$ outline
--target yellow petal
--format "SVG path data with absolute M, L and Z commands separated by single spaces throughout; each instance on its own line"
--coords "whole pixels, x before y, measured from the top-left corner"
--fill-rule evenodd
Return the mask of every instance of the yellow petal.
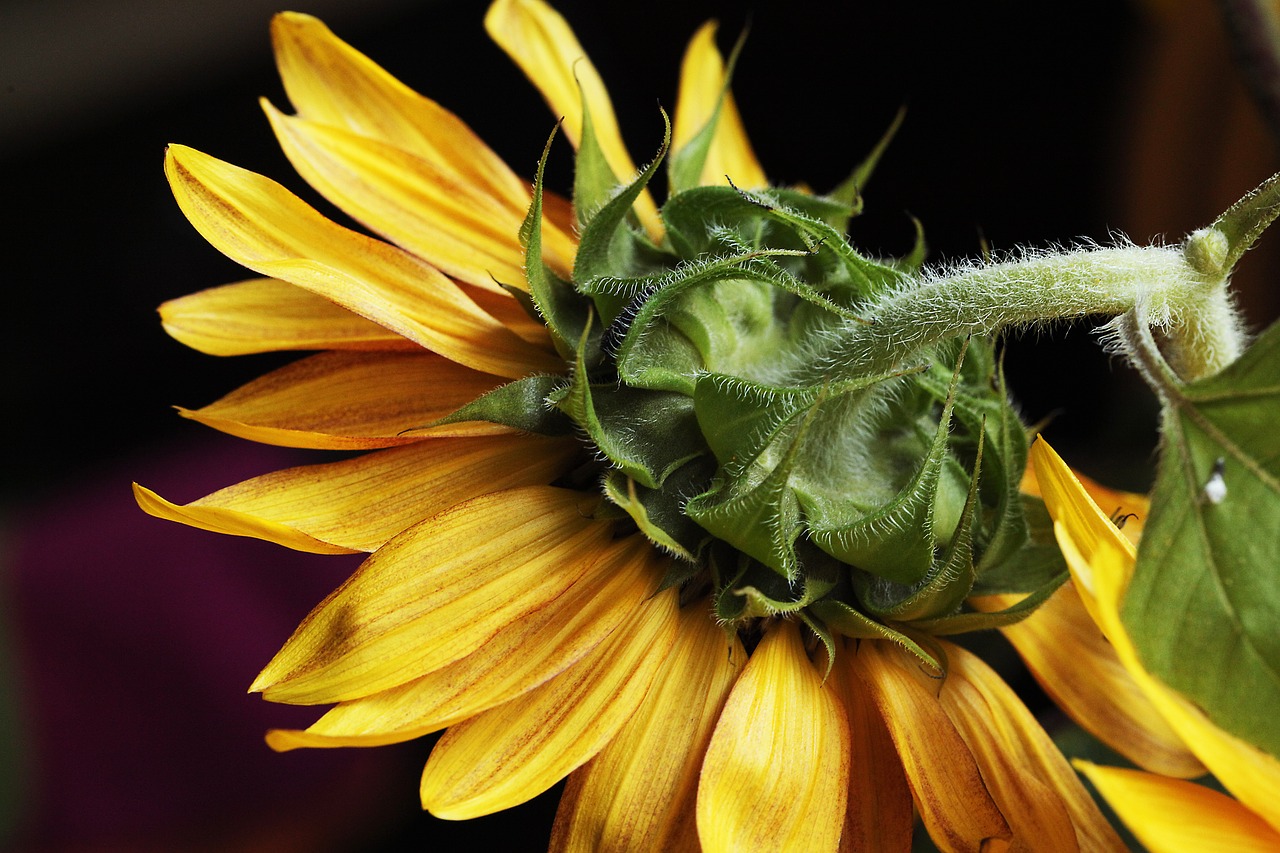
M 1137 546 L 1150 511 L 1150 499 L 1145 495 L 1111 488 L 1074 470 L 1072 474 L 1099 507 L 1110 511 L 1115 524 L 1129 541 Z M 1042 496 L 1035 474 L 1035 464 L 1029 459 L 1021 485 L 1021 491 L 1036 496 Z
M 1089 779 L 1143 845 L 1153 853 L 1202 853 L 1206 851 L 1230 851 L 1234 853 L 1273 853 L 1280 848 L 1280 833 L 1236 801 L 1216 791 L 1182 780 L 1170 779 L 1136 770 L 1106 767 L 1080 761 L 1075 764 Z
M 681 611 L 675 644 L 657 675 L 653 686 L 635 715 L 595 758 L 571 775 L 560 802 L 549 848 L 558 851 L 695 851 L 699 849 L 694 808 L 699 773 L 716 721 L 747 656 L 742 645 L 714 623 L 705 602 Z
M 936 845 L 946 853 L 1004 850 L 1013 833 L 994 802 L 972 753 L 935 695 L 939 685 L 920 673 L 917 663 L 893 644 L 864 640 L 853 659 L 854 673 L 864 681 L 897 747 L 924 824 Z
M 385 142 L 454 174 L 456 182 L 480 188 L 512 210 L 526 210 L 531 200 L 529 185 L 517 176 L 463 121 L 437 103 L 414 92 L 362 54 L 336 37 L 322 22 L 308 15 L 285 11 L 272 20 L 272 35 L 277 64 L 289 99 L 301 117 Z
M 903 766 L 888 730 L 866 685 L 853 674 L 851 659 L 856 650 L 850 642 L 838 655 L 827 682 L 836 686 L 848 717 L 851 741 L 850 787 L 844 825 L 840 838 L 840 853 L 897 853 L 911 848 L 914 822 L 914 810 L 911 792 Z
M 370 695 L 408 682 L 474 651 L 509 623 L 545 605 L 574 583 L 610 534 L 611 525 L 586 518 L 593 499 L 579 493 L 545 487 L 529 487 L 478 497 L 429 519 L 401 534 L 369 558 L 354 575 L 311 612 L 250 688 L 274 701 L 313 704 L 339 701 Z
M 747 189 L 764 187 L 769 184 L 747 137 L 732 94 L 724 90 L 726 73 L 722 57 L 715 44 L 717 22 L 709 21 L 701 27 L 690 41 L 682 64 L 679 91 L 673 129 L 673 148 L 678 151 L 690 142 L 716 114 L 716 106 L 720 106 L 718 121 L 701 175 L 700 184 L 727 184 L 726 175 L 737 187 Z
M 204 290 L 163 303 L 159 311 L 164 328 L 173 337 L 184 344 L 207 354 L 223 356 L 286 350 L 354 349 L 358 350 L 417 349 L 418 345 L 313 293 L 285 282 L 268 279 L 254 279 Z
M 352 353 L 338 351 L 314 355 L 260 377 L 215 402 L 198 410 L 178 409 L 182 415 L 233 435 L 264 443 L 295 447 L 329 449 L 366 449 L 418 442 L 428 435 L 472 435 L 511 432 L 506 428 L 490 424 L 474 423 L 440 426 L 425 432 L 417 429 L 450 413 L 500 384 L 498 380 L 420 350 L 411 352 Z
M 771 628 L 751 656 L 734 687 L 717 724 L 703 766 L 697 801 L 698 834 L 705 851 L 776 850 L 835 850 L 843 823 L 848 787 L 850 754 L 848 721 L 833 684 L 827 686 L 807 656 L 797 625 L 782 621 Z
M 1053 519 L 1058 542 L 1086 606 L 1114 648 L 1122 664 L 1181 739 L 1219 781 L 1244 804 L 1265 819 L 1273 828 L 1280 829 L 1280 760 L 1218 728 L 1200 709 L 1146 672 L 1121 621 L 1119 608 L 1136 563 L 1133 547 L 1095 505 L 1068 468 L 1042 438 L 1032 445 L 1031 456 L 1046 504 Z
M 214 247 L 246 267 L 308 289 L 463 365 L 513 379 L 533 371 L 557 369 L 554 355 L 529 345 L 481 310 L 454 283 L 437 270 L 404 251 L 332 223 L 275 182 L 188 148 L 171 145 L 166 154 L 166 170 L 174 195 L 187 218 Z
M 499 811 L 534 798 L 595 755 L 613 738 L 643 699 L 674 640 L 678 614 L 676 589 L 662 592 L 633 611 L 631 618 L 575 665 L 529 693 L 450 728 L 434 748 L 424 770 L 420 791 L 422 805 L 433 814 L 446 819 L 465 819 Z
M 303 747 L 371 746 L 404 741 L 447 727 L 529 691 L 575 664 L 622 624 L 653 595 L 662 576 L 661 561 L 643 537 L 635 536 L 604 551 L 590 566 L 564 567 L 564 572 L 585 569 L 566 591 L 535 611 L 508 624 L 477 650 L 414 681 L 373 695 L 340 703 L 305 731 L 278 730 L 268 733 L 268 744 L 280 751 Z
M 1054 743 L 1012 689 L 978 657 L 959 646 L 943 642 L 949 664 L 947 677 L 938 695 L 941 704 L 977 760 L 988 787 L 1014 832 L 1015 841 L 1028 849 L 1075 850 L 1093 851 L 1110 850 L 1121 851 L 1125 848 Z
M 529 485 L 545 485 L 561 473 L 576 451 L 575 442 L 518 435 L 440 440 L 374 452 L 340 462 L 298 467 L 270 473 L 223 489 L 184 506 L 174 504 L 141 487 L 134 486 L 141 507 L 150 514 L 214 532 L 259 538 L 300 550 L 321 553 L 346 553 L 375 550 L 399 533 L 427 517 L 482 494 Z
M 619 181 L 629 183 L 637 170 L 623 142 L 612 103 L 602 80 L 564 18 L 541 0 L 495 0 L 485 17 L 485 26 L 491 38 L 507 53 L 539 90 L 556 116 L 563 118 L 562 127 L 573 145 L 578 146 L 582 137 L 584 100 L 590 113 L 593 128 L 604 158 Z M 635 208 L 648 233 L 656 239 L 661 236 L 662 228 L 653 199 L 646 190 L 636 202 Z
M 472 287 L 464 285 L 464 291 L 481 308 L 523 339 L 543 348 L 551 347 L 551 342 L 548 329 L 542 321 L 531 316 L 524 306 L 507 292 L 497 293 L 491 290 Z
M 1058 591 L 1029 618 L 1001 630 L 1017 650 L 1039 684 L 1070 717 L 1117 752 L 1146 769 L 1165 775 L 1191 779 L 1207 772 L 1122 665 L 1114 649 L 1089 616 L 1071 582 Z M 1001 610 L 1022 598 L 1017 595 L 997 595 L 969 600 L 980 610 Z
M 523 253 L 517 237 L 526 212 L 507 207 L 472 185 L 414 155 L 393 146 L 334 127 L 284 115 L 264 100 L 263 105 L 286 155 L 302 177 L 330 201 L 375 232 L 458 279 L 478 287 L 503 292 L 494 280 L 524 288 Z M 542 258 L 564 276 L 570 270 L 574 244 L 554 229 L 549 229 Z

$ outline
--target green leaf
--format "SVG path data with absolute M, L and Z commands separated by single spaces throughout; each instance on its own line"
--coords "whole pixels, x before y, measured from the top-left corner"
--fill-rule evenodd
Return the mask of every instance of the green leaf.
M 1219 232 L 1227 238 L 1227 247 L 1224 257 L 1216 261 L 1223 274 L 1227 273 L 1273 221 L 1280 215 L 1280 173 L 1274 175 L 1228 209 L 1210 226 L 1211 230 Z
M 487 393 L 431 425 L 436 425 L 474 421 L 485 421 L 507 426 L 527 432 L 545 435 L 566 435 L 572 432 L 573 424 L 568 417 L 547 403 L 548 398 L 566 385 L 567 379 L 559 376 L 535 375 L 511 382 Z
M 1122 616 L 1146 669 L 1202 707 L 1219 726 L 1277 756 L 1280 750 L 1280 586 L 1275 578 L 1280 561 L 1280 443 L 1275 436 L 1280 413 L 1280 326 L 1270 327 L 1242 357 L 1216 376 L 1181 385 L 1163 364 L 1163 452 L 1134 576 L 1123 603 Z

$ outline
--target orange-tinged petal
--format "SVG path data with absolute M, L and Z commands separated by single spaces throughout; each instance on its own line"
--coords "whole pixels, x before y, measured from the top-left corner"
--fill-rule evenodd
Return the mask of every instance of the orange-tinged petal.
M 1032 445 L 1031 455 L 1046 504 L 1054 521 L 1059 545 L 1091 615 L 1112 644 L 1122 664 L 1183 741 L 1227 789 L 1274 828 L 1280 830 L 1280 760 L 1217 727 L 1200 709 L 1145 671 L 1120 618 L 1119 608 L 1136 563 L 1133 547 L 1096 506 L 1062 460 L 1042 438 Z
M 513 379 L 537 370 L 555 370 L 558 362 L 550 352 L 531 346 L 480 309 L 456 284 L 430 265 L 400 249 L 332 223 L 274 181 L 188 148 L 171 145 L 166 154 L 165 169 L 177 202 L 191 223 L 214 247 L 251 270 L 304 287 L 463 365 Z
M 546 487 L 529 487 L 483 496 L 454 507 L 407 530 L 366 560 L 353 576 L 312 611 L 251 686 L 271 700 L 303 704 L 334 702 L 370 695 L 405 683 L 472 653 L 505 626 L 547 604 L 578 579 L 611 533 L 611 525 L 585 517 L 595 499 L 580 493 Z
M 718 722 L 704 761 L 697 799 L 698 834 L 705 851 L 776 850 L 835 850 L 843 823 L 848 787 L 850 755 L 848 721 L 833 684 L 826 685 L 806 654 L 797 625 L 783 621 L 769 629 L 738 678 Z
M 1073 470 L 1072 474 L 1099 507 L 1109 510 L 1116 525 L 1133 544 L 1137 546 L 1150 511 L 1150 500 L 1146 495 L 1108 487 L 1091 478 Z M 1024 493 L 1042 496 L 1035 474 L 1034 464 L 1029 458 L 1020 487 Z
M 714 624 L 705 602 L 681 611 L 675 643 L 644 702 L 620 732 L 594 759 L 571 775 L 560 801 L 549 849 L 575 851 L 695 851 L 699 850 L 694 807 L 700 767 L 718 717 L 747 656 L 740 642 Z
M 1012 689 L 981 659 L 959 646 L 943 642 L 949 664 L 947 678 L 939 693 L 939 701 L 977 760 L 989 788 L 1014 832 L 1014 846 L 1026 849 L 1075 850 L 1093 851 L 1110 850 L 1121 851 L 1125 848 L 1061 753 Z
M 632 617 L 575 665 L 529 693 L 450 728 L 434 748 L 423 773 L 420 791 L 423 807 L 442 819 L 465 819 L 502 810 L 533 798 L 597 754 L 615 735 L 643 700 L 674 641 L 678 614 L 676 589 L 663 591 L 632 612 Z
M 1007 848 L 1013 833 L 989 792 L 976 760 L 935 694 L 940 684 L 928 680 L 911 657 L 892 644 L 873 641 L 860 642 L 854 662 L 854 673 L 864 681 L 897 747 L 922 818 L 934 843 L 946 853 L 998 851 Z
M 414 352 L 353 353 L 337 351 L 314 355 L 262 376 L 213 403 L 198 410 L 179 409 L 180 414 L 233 435 L 268 444 L 318 449 L 369 449 L 417 442 L 429 435 L 466 435 L 506 433 L 511 430 L 494 424 L 466 423 L 434 427 L 427 431 L 418 429 L 452 412 L 502 383 L 491 375 L 476 372 L 421 350 Z
M 373 695 L 340 703 L 305 731 L 278 730 L 268 733 L 268 744 L 280 751 L 303 747 L 371 746 L 408 740 L 448 726 L 526 693 L 576 663 L 622 624 L 654 594 L 661 576 L 661 560 L 643 537 L 635 536 L 604 551 L 563 594 L 499 630 L 490 640 L 467 656 L 406 684 Z
M 286 350 L 354 349 L 359 350 L 418 349 L 417 344 L 302 288 L 275 279 L 254 279 L 207 289 L 165 302 L 158 308 L 165 331 L 184 344 L 207 354 L 223 356 Z
M 1153 853 L 1202 853 L 1206 851 L 1230 851 L 1234 853 L 1273 853 L 1280 848 L 1280 833 L 1238 802 L 1218 792 L 1193 783 L 1134 770 L 1100 766 L 1081 761 L 1075 764 L 1089 779 L 1143 845 Z
M 502 292 L 494 280 L 524 288 L 523 253 L 517 237 L 526 212 L 505 206 L 472 185 L 425 160 L 386 143 L 331 126 L 284 115 L 264 100 L 263 105 L 285 154 L 304 179 L 337 206 L 375 232 L 454 277 L 475 286 Z M 571 267 L 575 245 L 556 229 L 548 228 L 542 258 L 564 276 Z
M 747 137 L 733 95 L 725 90 L 726 71 L 722 57 L 715 43 L 717 22 L 709 21 L 701 27 L 690 41 L 682 64 L 679 91 L 673 129 L 673 148 L 678 151 L 690 142 L 716 114 L 716 108 L 720 107 L 718 120 L 700 179 L 702 185 L 731 183 L 745 189 L 765 187 L 769 183 Z
M 278 66 L 287 95 L 300 117 L 347 130 L 393 145 L 454 174 L 458 182 L 481 188 L 513 210 L 527 209 L 531 198 L 530 189 L 462 120 L 433 101 L 418 94 L 337 37 L 318 18 L 286 11 L 272 20 L 272 36 Z
M 491 290 L 472 287 L 464 285 L 464 290 L 471 299 L 484 310 L 523 339 L 544 348 L 552 346 L 547 326 L 539 319 L 535 319 L 518 300 L 505 291 L 498 293 Z
M 576 452 L 576 442 L 519 435 L 448 439 L 373 452 L 340 462 L 296 467 L 267 474 L 223 489 L 181 507 L 135 485 L 143 509 L 153 515 L 219 533 L 260 538 L 300 550 L 322 553 L 373 551 L 404 530 L 427 517 L 482 494 L 529 485 L 545 485 L 559 475 Z
M 1071 582 L 1057 592 L 1035 612 L 1034 617 L 1001 629 L 1017 650 L 1039 684 L 1071 718 L 1122 755 L 1146 769 L 1169 776 L 1192 778 L 1207 772 L 1122 665 L 1113 648 L 1086 611 Z M 997 595 L 969 600 L 980 610 L 1001 610 L 1016 603 L 1022 595 Z
M 849 643 L 838 654 L 827 682 L 837 688 L 848 717 L 851 743 L 850 784 L 844 825 L 840 838 L 840 853 L 897 853 L 911 848 L 915 815 L 910 786 L 893 741 L 866 685 L 853 673 L 851 659 L 855 652 L 853 644 Z
M 637 170 L 623 142 L 612 103 L 602 80 L 564 18 L 541 0 L 494 0 L 485 18 L 485 26 L 491 38 L 507 53 L 539 90 L 556 116 L 561 117 L 564 132 L 575 147 L 581 142 L 584 117 L 583 104 L 585 100 L 599 147 L 616 178 L 623 183 L 630 182 Z M 636 202 L 635 209 L 650 235 L 656 238 L 663 232 L 653 199 L 646 190 Z

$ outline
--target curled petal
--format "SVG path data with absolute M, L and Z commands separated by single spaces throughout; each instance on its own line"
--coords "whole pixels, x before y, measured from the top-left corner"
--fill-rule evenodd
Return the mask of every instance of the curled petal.
M 500 376 L 516 378 L 537 370 L 557 370 L 557 359 L 549 352 L 530 345 L 480 309 L 452 280 L 406 251 L 334 224 L 275 182 L 188 148 L 170 145 L 164 165 L 177 202 L 189 220 L 212 245 L 237 262 L 260 273 L 301 286 L 461 364 Z
M 443 358 L 419 350 L 415 352 L 354 353 L 330 352 L 308 357 L 258 378 L 208 406 L 195 410 L 179 408 L 180 414 L 230 434 L 267 444 L 318 449 L 365 449 L 414 443 L 430 435 L 468 435 L 506 433 L 509 429 L 492 424 L 470 423 L 419 430 L 501 384 L 495 377 L 454 364 Z
M 366 696 L 401 685 L 472 653 L 507 625 L 551 602 L 580 578 L 612 531 L 610 524 L 587 518 L 593 499 L 579 493 L 547 487 L 529 487 L 479 497 L 428 519 L 397 537 L 364 562 L 357 572 L 310 613 L 249 689 L 271 700 L 301 704 L 334 702 Z
M 547 484 L 559 474 L 575 452 L 574 442 L 517 435 L 440 440 L 374 452 L 339 462 L 291 468 L 244 481 L 181 507 L 135 485 L 140 505 L 147 513 L 210 531 L 259 538 L 304 551 L 342 553 L 376 550 L 396 535 L 425 518 L 478 495 L 524 486 Z
M 676 851 L 699 850 L 694 809 L 699 773 L 716 721 L 747 656 L 740 642 L 713 623 L 705 604 L 687 607 L 681 612 L 675 643 L 644 702 L 620 732 L 595 758 L 571 775 L 559 806 L 549 849 L 559 851 L 651 850 Z
M 716 22 L 710 21 L 702 26 L 690 41 L 683 60 L 673 131 L 673 146 L 677 151 L 687 145 L 708 122 L 716 118 L 716 111 L 719 106 L 718 121 L 701 175 L 701 185 L 731 182 L 740 188 L 749 189 L 765 187 L 769 183 L 747 137 L 733 95 L 725 90 L 726 71 L 722 57 L 715 44 Z
M 944 853 L 965 853 L 999 849 L 1013 837 L 1010 828 L 989 792 L 975 757 L 936 697 L 937 688 L 898 647 L 884 642 L 862 641 L 854 661 L 854 674 L 864 681 L 897 747 L 922 818 L 933 840 Z
M 1280 833 L 1240 803 L 1214 790 L 1189 782 L 1129 769 L 1105 767 L 1078 760 L 1076 765 L 1089 779 L 1143 845 L 1153 853 L 1197 853 L 1210 850 L 1231 851 L 1235 853 L 1272 853 L 1280 848 Z
M 575 665 L 524 696 L 484 712 L 450 728 L 434 748 L 424 770 L 420 791 L 423 807 L 440 818 L 465 819 L 495 812 L 532 799 L 597 754 L 615 735 L 643 700 L 674 641 L 678 612 L 676 590 L 666 590 L 631 612 L 631 618 Z
M 566 591 L 542 607 L 506 625 L 474 652 L 411 682 L 376 694 L 340 703 L 305 731 L 278 730 L 268 733 L 268 745 L 281 751 L 304 747 L 372 746 L 408 740 L 446 727 L 526 693 L 574 665 L 627 620 L 632 612 L 646 605 L 661 577 L 661 562 L 643 537 L 633 537 L 606 550 Z
M 223 356 L 286 350 L 403 350 L 418 349 L 417 344 L 302 288 L 274 279 L 254 279 L 208 289 L 165 302 L 158 308 L 165 331 L 182 343 L 207 354 Z
M 826 685 L 806 654 L 797 625 L 784 621 L 772 626 L 753 653 L 731 693 L 714 731 L 703 767 L 697 800 L 698 832 L 704 851 L 768 850 L 833 850 L 837 845 L 846 807 L 850 761 L 848 722 L 833 685 Z

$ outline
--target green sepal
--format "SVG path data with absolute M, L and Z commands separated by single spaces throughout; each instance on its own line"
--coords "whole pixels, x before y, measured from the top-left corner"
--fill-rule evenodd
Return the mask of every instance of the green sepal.
M 536 375 L 513 381 L 490 391 L 435 422 L 431 426 L 472 421 L 484 421 L 507 426 L 530 433 L 552 436 L 567 435 L 573 432 L 573 422 L 560 411 L 548 404 L 548 400 L 568 384 L 564 376 Z
M 538 163 L 533 189 L 532 203 L 519 232 L 519 239 L 524 252 L 526 280 L 529 286 L 529 296 L 536 307 L 537 313 L 551 332 L 553 341 L 562 358 L 569 359 L 577 343 L 582 339 L 587 326 L 590 303 L 575 292 L 571 284 L 562 280 L 542 262 L 543 187 L 545 167 L 558 126 L 548 139 Z M 588 363 L 594 363 L 598 358 L 598 331 L 594 341 L 588 341 Z
M 702 173 L 721 118 L 724 103 L 729 94 L 731 81 L 738 58 L 745 43 L 747 33 L 744 28 L 726 61 L 724 80 L 715 108 L 707 122 L 685 146 L 673 151 L 668 167 L 669 197 L 700 185 Z
M 579 247 L 575 257 L 574 280 L 580 289 L 587 287 L 592 280 L 604 277 L 643 274 L 654 266 L 652 255 L 655 251 L 641 230 L 628 224 L 633 217 L 632 207 L 653 177 L 669 148 L 671 136 L 670 120 L 663 110 L 664 130 L 663 143 L 656 156 L 638 174 L 632 182 L 613 194 L 582 227 Z M 625 303 L 620 297 L 600 293 L 594 300 L 598 312 L 606 325 L 612 322 Z
M 836 585 L 839 573 L 836 567 L 828 561 L 819 561 L 811 565 L 807 563 L 802 583 L 790 582 L 768 567 L 752 559 L 744 558 L 740 563 L 735 577 L 716 591 L 713 601 L 713 608 L 718 620 L 740 622 L 755 618 L 783 616 L 796 614 L 828 595 Z
M 1222 233 L 1227 239 L 1227 247 L 1222 259 L 1214 259 L 1221 274 L 1225 276 L 1241 257 L 1280 214 L 1280 173 L 1269 178 L 1243 198 L 1234 204 L 1215 220 L 1209 229 Z
M 913 275 L 919 273 L 923 268 L 927 255 L 928 249 L 923 224 L 917 217 L 911 216 L 915 232 L 915 237 L 912 248 L 908 254 L 900 258 L 895 259 L 892 263 L 895 269 Z
M 865 159 L 856 166 L 849 176 L 827 195 L 849 206 L 852 214 L 841 221 L 831 221 L 831 225 L 843 231 L 848 227 L 849 219 L 862 211 L 862 192 L 869 181 L 880 160 L 898 131 L 906 116 L 906 107 L 901 107 L 882 136 Z
M 608 201 L 621 183 L 610 166 L 600 146 L 585 93 L 581 93 L 582 127 L 574 167 L 573 205 L 578 227 L 583 228 Z
M 752 236 L 750 248 L 763 247 L 791 249 L 800 252 L 807 252 L 807 245 L 788 230 L 769 220 L 768 209 L 743 192 L 731 186 L 713 185 L 687 190 L 670 198 L 662 207 L 661 215 L 667 230 L 667 239 L 681 258 L 694 259 L 709 255 L 723 255 L 725 250 L 723 236 L 731 234 Z
M 1020 601 L 1003 610 L 988 612 L 965 610 L 953 615 L 913 622 L 912 627 L 934 636 L 945 636 L 1000 628 L 1015 624 L 1030 616 L 1068 581 L 1071 575 L 1065 570 L 1050 578 Z
M 945 669 L 941 656 L 936 657 L 906 634 L 869 617 L 843 601 L 829 596 L 813 603 L 808 608 L 811 614 L 822 621 L 828 630 L 836 634 L 855 639 L 884 640 L 895 643 L 912 655 L 935 676 L 944 674 Z
M 652 489 L 639 484 L 619 470 L 610 470 L 605 477 L 603 487 L 606 495 L 632 518 L 641 532 L 660 547 L 684 561 L 694 562 L 708 543 L 710 535 L 683 512 L 684 496 L 705 491 L 715 468 L 708 461 L 695 460 L 682 466 L 668 477 L 662 489 Z M 697 571 L 696 563 L 692 568 Z
M 708 373 L 699 377 L 693 396 L 695 411 L 701 432 L 723 469 L 723 477 L 731 480 L 741 476 L 796 415 L 811 408 L 819 397 L 822 388 L 773 388 L 728 375 Z
M 1187 384 L 1180 383 L 1166 364 L 1160 363 L 1165 408 L 1162 426 L 1162 456 L 1132 580 L 1123 601 L 1121 615 L 1143 664 L 1154 676 L 1198 704 L 1222 728 L 1273 755 L 1280 755 L 1280 654 L 1280 586 L 1274 581 L 1280 540 L 1280 456 L 1274 430 L 1280 407 L 1280 323 L 1263 333 L 1241 357 L 1215 376 Z M 1159 357 L 1147 331 L 1147 346 L 1153 360 Z
M 1068 570 L 1055 536 L 1052 519 L 1040 497 L 1020 493 L 1021 512 L 1028 532 L 1028 540 L 1024 546 L 1004 560 L 986 567 L 980 566 L 972 595 L 983 595 L 1005 593 L 1029 593 L 1041 588 Z

